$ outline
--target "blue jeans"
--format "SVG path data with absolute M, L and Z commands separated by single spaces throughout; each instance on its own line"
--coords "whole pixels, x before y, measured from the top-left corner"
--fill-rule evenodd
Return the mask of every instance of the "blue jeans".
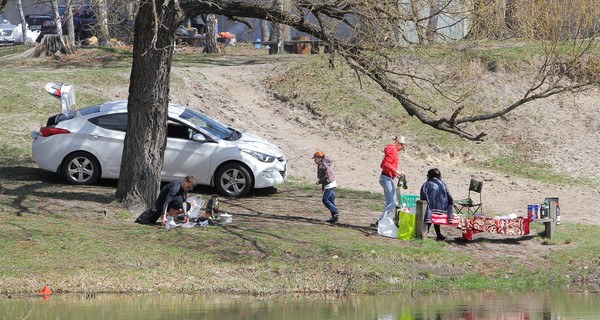
M 333 187 L 335 188 L 329 188 L 324 190 L 323 195 L 322 201 L 325 206 L 330 210 L 332 216 L 338 214 L 338 210 L 336 206 L 335 205 L 335 189 L 337 188 Z
M 378 220 L 381 220 L 385 215 L 386 211 L 390 211 L 394 209 L 398 204 L 398 200 L 396 192 L 396 188 L 394 183 L 394 179 L 391 178 L 382 174 L 380 177 L 379 182 L 382 187 L 384 191 L 385 201 L 386 201 L 384 210 Z

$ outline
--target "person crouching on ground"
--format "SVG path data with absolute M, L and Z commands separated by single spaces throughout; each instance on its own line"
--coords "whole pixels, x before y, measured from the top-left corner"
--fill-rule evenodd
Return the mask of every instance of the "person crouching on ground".
M 406 140 L 404 136 L 396 136 L 391 144 L 387 145 L 384 149 L 384 157 L 380 165 L 382 171 L 379 180 L 380 185 L 383 187 L 385 199 L 385 208 L 375 224 L 376 226 L 380 220 L 384 218 L 387 212 L 392 210 L 398 206 L 398 198 L 396 192 L 396 187 L 394 183 L 394 179 L 399 176 L 403 176 L 404 172 L 398 170 L 399 160 L 399 152 L 407 148 Z
M 427 181 L 422 186 L 420 192 L 420 199 L 427 201 L 427 210 L 425 216 L 425 222 L 428 227 L 428 233 L 432 223 L 432 213 L 441 214 L 447 214 L 449 222 L 452 222 L 453 216 L 453 208 L 454 202 L 446 184 L 441 179 L 441 173 L 438 168 L 433 168 L 428 171 L 427 176 Z M 436 240 L 442 241 L 446 238 L 442 235 L 440 225 L 435 224 L 434 227 L 436 234 Z
M 333 161 L 321 151 L 317 151 L 313 156 L 314 163 L 317 165 L 317 185 L 321 184 L 322 190 L 322 202 L 330 211 L 332 217 L 325 222 L 336 223 L 339 219 L 339 212 L 335 204 L 335 191 L 337 185 L 332 167 Z
M 162 213 L 162 224 L 165 225 L 172 222 L 175 216 L 182 213 L 184 214 L 184 223 L 188 223 L 189 219 L 187 211 L 189 210 L 189 205 L 187 202 L 188 191 L 193 190 L 197 184 L 196 178 L 190 175 L 179 181 L 175 181 L 168 184 L 161 190 L 155 203 L 155 210 Z

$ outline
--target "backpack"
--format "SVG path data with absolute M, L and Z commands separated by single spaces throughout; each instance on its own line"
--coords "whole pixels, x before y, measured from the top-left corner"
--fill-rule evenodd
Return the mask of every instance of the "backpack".
M 145 224 L 155 224 L 160 217 L 161 217 L 161 213 L 156 210 L 154 209 L 156 208 L 150 208 L 145 211 L 140 215 L 139 215 L 135 221 L 136 223 Z

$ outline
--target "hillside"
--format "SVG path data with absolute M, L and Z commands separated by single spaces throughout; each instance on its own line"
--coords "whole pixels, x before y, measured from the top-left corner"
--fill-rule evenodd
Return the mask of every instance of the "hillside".
M 284 56 L 228 56 L 228 66 L 194 67 L 174 67 L 174 74 L 185 82 L 186 86 L 173 86 L 172 97 L 182 103 L 198 107 L 216 118 L 243 130 L 251 131 L 273 140 L 283 148 L 289 160 L 289 175 L 313 181 L 315 168 L 309 157 L 316 149 L 322 149 L 335 160 L 336 175 L 340 187 L 379 192 L 378 175 L 383 148 L 395 134 L 405 135 L 410 143 L 417 138 L 410 132 L 382 132 L 374 127 L 363 128 L 373 136 L 380 137 L 368 143 L 356 140 L 340 131 L 330 130 L 331 119 L 323 119 L 306 108 L 277 100 L 264 83 L 267 78 L 285 70 L 287 65 L 303 57 L 288 55 Z M 598 99 L 596 90 L 582 94 L 572 94 L 535 102 L 499 121 L 501 130 L 491 135 L 486 143 L 502 152 L 517 147 L 528 152 L 533 161 L 551 165 L 555 172 L 577 178 L 586 178 L 597 181 L 600 176 L 600 115 L 597 111 Z M 411 145 L 401 157 L 401 167 L 408 175 L 410 193 L 417 193 L 428 168 L 439 167 L 455 198 L 466 197 L 469 179 L 473 177 L 484 181 L 483 194 L 486 212 L 501 214 L 515 213 L 524 214 L 528 203 L 540 203 L 546 196 L 560 197 L 562 221 L 597 223 L 592 209 L 600 204 L 600 192 L 597 188 L 538 182 L 492 171 L 470 168 L 463 165 L 464 157 L 435 151 L 444 147 L 429 144 Z M 511 93 L 510 83 L 502 82 L 502 90 Z M 537 123 L 531 120 L 530 114 L 536 114 Z M 426 137 L 419 137 L 419 141 L 427 141 Z

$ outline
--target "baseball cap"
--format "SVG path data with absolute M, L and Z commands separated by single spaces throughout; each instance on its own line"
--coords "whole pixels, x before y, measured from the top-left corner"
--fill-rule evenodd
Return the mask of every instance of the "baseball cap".
M 314 159 L 316 157 L 324 157 L 324 153 L 321 151 L 317 151 L 317 153 L 316 151 L 312 157 Z

